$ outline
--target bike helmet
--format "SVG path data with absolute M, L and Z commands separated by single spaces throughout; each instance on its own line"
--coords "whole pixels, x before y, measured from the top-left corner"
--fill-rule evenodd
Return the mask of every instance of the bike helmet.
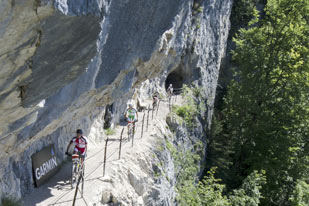
M 132 105 L 134 104 L 130 103 L 128 105 L 130 108 L 134 106 Z
M 83 134 L 83 131 L 81 129 L 77 129 L 76 133 L 81 134 Z

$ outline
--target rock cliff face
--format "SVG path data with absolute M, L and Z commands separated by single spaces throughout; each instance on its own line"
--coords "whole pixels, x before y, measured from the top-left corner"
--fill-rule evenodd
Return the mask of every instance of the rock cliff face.
M 65 147 L 77 128 L 82 128 L 92 143 L 103 139 L 103 129 L 105 105 L 113 104 L 113 123 L 119 120 L 128 100 L 133 97 L 150 95 L 155 88 L 163 91 L 166 83 L 177 85 L 193 82 L 203 88 L 203 94 L 207 100 L 207 118 L 210 123 L 220 64 L 224 52 L 229 29 L 229 17 L 233 0 L 163 0 L 157 1 L 147 0 L 9 0 L 2 0 L 0 4 L 0 126 L 0 197 L 12 195 L 19 198 L 33 187 L 31 156 L 45 146 L 54 143 L 59 158 L 63 160 Z

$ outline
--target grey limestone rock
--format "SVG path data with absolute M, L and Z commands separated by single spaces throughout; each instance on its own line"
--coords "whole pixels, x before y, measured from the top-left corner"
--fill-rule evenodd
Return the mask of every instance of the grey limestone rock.
M 224 54 L 229 27 L 229 17 L 233 0 L 211 0 L 207 1 L 191 0 L 35 0 L 2 0 L 0 4 L 0 124 L 0 197 L 11 196 L 20 197 L 32 188 L 31 156 L 45 146 L 51 143 L 55 144 L 56 152 L 60 159 L 64 159 L 64 151 L 67 143 L 77 128 L 82 128 L 92 141 L 100 140 L 102 128 L 97 122 L 102 122 L 106 104 L 113 104 L 114 112 L 112 121 L 116 122 L 120 119 L 126 103 L 145 81 L 149 82 L 143 90 L 149 96 L 154 85 L 159 85 L 162 89 L 169 74 L 174 73 L 180 76 L 184 83 L 192 82 L 203 87 L 209 109 L 207 115 L 210 123 L 216 87 L 221 60 Z

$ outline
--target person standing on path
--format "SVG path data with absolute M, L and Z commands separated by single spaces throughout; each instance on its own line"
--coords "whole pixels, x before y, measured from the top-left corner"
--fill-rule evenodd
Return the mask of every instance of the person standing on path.
M 173 88 L 172 84 L 170 84 L 167 90 L 168 95 L 170 98 L 173 94 Z
M 171 101 L 173 93 L 173 88 L 172 84 L 170 84 L 167 90 L 168 98 L 169 106 L 170 111 L 171 109 L 172 104 L 171 106 L 172 101 L 171 103 Z

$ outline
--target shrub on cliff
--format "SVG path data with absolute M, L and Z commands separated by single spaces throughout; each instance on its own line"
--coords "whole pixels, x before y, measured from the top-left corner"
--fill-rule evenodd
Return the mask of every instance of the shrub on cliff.
M 195 126 L 196 122 L 196 118 L 205 110 L 204 98 L 202 96 L 202 92 L 200 88 L 192 87 L 185 85 L 184 84 L 183 89 L 182 96 L 184 100 L 183 105 L 180 106 L 176 105 L 173 106 L 172 111 L 184 120 L 184 121 L 190 130 L 191 129 Z M 200 102 L 200 103 L 197 102 L 201 101 Z
M 293 192 L 290 198 L 291 206 L 308 206 L 309 204 L 309 184 L 302 180 L 298 180 Z
M 16 198 L 12 197 L 6 197 L 2 198 L 1 202 L 3 206 L 20 206 L 21 204 L 21 200 L 17 200 Z
M 189 179 L 182 184 L 181 192 L 179 196 L 178 201 L 179 205 L 183 206 L 187 205 L 194 206 L 218 206 L 216 205 L 225 206 L 258 206 L 262 197 L 260 190 L 262 186 L 266 181 L 265 176 L 263 171 L 261 172 L 253 171 L 244 181 L 241 187 L 232 191 L 231 193 L 225 195 L 225 185 L 220 183 L 221 180 L 215 178 L 215 170 L 213 167 L 204 178 L 196 184 Z

